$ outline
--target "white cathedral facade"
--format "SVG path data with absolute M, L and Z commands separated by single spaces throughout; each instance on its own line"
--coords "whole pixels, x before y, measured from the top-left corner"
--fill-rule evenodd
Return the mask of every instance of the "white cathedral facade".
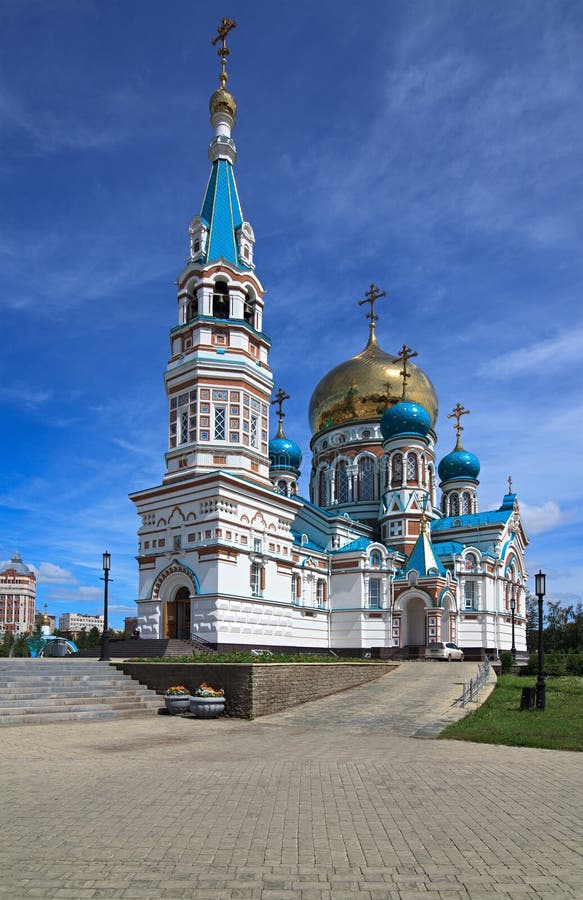
M 409 360 L 416 355 L 404 344 L 399 354 L 384 353 L 376 339 L 374 303 L 382 294 L 372 285 L 362 303 L 370 304 L 368 341 L 364 350 L 328 373 L 315 388 L 309 407 L 312 452 L 309 501 L 298 494 L 301 449 L 284 435 L 282 403 L 288 396 L 278 390 L 279 424 L 275 437 L 269 439 L 274 380 L 269 365 L 270 340 L 264 330 L 264 290 L 254 267 L 254 230 L 243 217 L 234 175 L 236 102 L 226 87 L 226 32 L 223 28 L 220 86 L 209 102 L 214 136 L 209 147 L 211 170 L 200 214 L 189 223 L 190 257 L 178 280 L 178 323 L 170 332 L 171 353 L 165 376 L 168 405 L 168 448 L 162 484 L 130 495 L 140 517 L 138 623 L 141 637 L 197 639 L 218 649 L 271 648 L 388 656 L 410 649 L 415 654 L 432 641 L 456 641 L 469 656 L 511 649 L 513 606 L 516 651 L 525 651 L 525 536 L 516 499 L 510 485 L 497 510 L 478 511 L 478 458 L 461 446 L 461 418 L 467 411 L 458 404 L 452 414 L 457 432 L 456 448 L 435 464 L 437 397 L 429 378 Z

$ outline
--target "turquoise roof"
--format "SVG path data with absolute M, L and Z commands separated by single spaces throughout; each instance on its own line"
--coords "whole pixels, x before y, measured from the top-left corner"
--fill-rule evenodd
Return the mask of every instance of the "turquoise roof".
M 434 552 L 429 535 L 424 531 L 422 531 L 409 557 L 404 569 L 404 573 L 414 570 L 418 573 L 420 577 L 430 577 L 436 574 L 446 576 L 446 570 L 438 557 Z
M 319 552 L 324 552 L 325 548 L 321 545 L 308 539 L 308 540 L 302 543 L 301 537 L 303 533 L 298 532 L 290 529 L 293 539 L 293 544 L 308 550 L 313 550 Z
M 431 522 L 431 529 L 432 533 L 448 530 L 454 527 L 474 528 L 498 523 L 505 524 L 509 518 L 512 512 L 512 507 L 509 508 L 489 511 L 458 516 L 446 517 Z M 453 522 L 458 523 L 454 526 Z
M 302 454 L 300 447 L 293 441 L 283 436 L 278 436 L 270 440 L 269 447 L 270 469 L 281 469 L 298 471 L 301 464 Z
M 480 463 L 477 457 L 473 454 L 460 447 L 447 454 L 440 462 L 438 468 L 438 473 L 442 482 L 459 479 L 477 480 L 480 470 Z
M 446 541 L 439 543 L 434 543 L 433 546 L 434 552 L 439 556 L 448 556 L 461 553 L 465 549 L 462 543 L 454 541 Z
M 201 219 L 209 230 L 206 251 L 201 258 L 202 262 L 207 263 L 222 258 L 241 269 L 250 268 L 239 259 L 237 245 L 236 232 L 244 222 L 236 186 L 232 164 L 227 159 L 217 159 L 213 164 L 206 190 L 201 212 Z
M 372 542 L 370 539 L 362 537 L 358 538 L 341 548 L 329 551 L 334 554 L 357 551 L 365 551 Z
M 425 438 L 430 430 L 431 420 L 429 413 L 421 404 L 405 400 L 387 408 L 383 414 L 381 422 L 381 431 L 385 440 L 402 435 L 417 435 Z

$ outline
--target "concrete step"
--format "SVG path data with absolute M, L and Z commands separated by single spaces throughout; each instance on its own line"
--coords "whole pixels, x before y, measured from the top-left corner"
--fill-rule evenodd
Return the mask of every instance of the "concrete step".
M 70 692 L 59 694 L 52 694 L 28 696 L 15 695 L 8 697 L 0 695 L 0 715 L 3 708 L 9 708 L 15 706 L 23 706 L 38 707 L 57 703 L 68 704 L 87 702 L 101 703 L 120 700 L 131 702 L 144 700 L 149 702 L 153 699 L 147 694 L 138 691 L 134 691 L 113 693 L 109 691 L 102 693 L 92 691 L 87 693 Z M 163 703 L 163 697 L 159 697 L 159 704 Z
M 0 662 L 0 726 L 8 724 L 38 724 L 43 722 L 93 718 L 102 718 L 154 714 L 163 706 L 163 698 L 105 662 L 93 661 L 13 659 Z
M 0 716 L 0 728 L 23 725 L 40 725 L 55 722 L 65 722 L 135 718 L 151 716 L 157 712 L 154 708 L 147 707 L 128 710 L 113 710 L 107 707 L 87 711 L 55 711 L 44 714 L 30 713 L 20 715 Z

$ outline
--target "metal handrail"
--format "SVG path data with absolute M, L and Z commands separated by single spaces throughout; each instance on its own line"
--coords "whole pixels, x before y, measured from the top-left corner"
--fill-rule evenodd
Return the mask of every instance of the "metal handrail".
M 477 675 L 468 682 L 464 683 L 462 690 L 462 695 L 459 702 L 463 708 L 476 697 L 481 689 L 488 681 L 490 673 L 490 663 L 487 656 L 485 660 L 480 666 Z

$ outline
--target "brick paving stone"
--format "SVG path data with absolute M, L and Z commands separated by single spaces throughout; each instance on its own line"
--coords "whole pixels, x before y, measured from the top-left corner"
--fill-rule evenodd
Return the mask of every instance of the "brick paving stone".
M 16 900 L 26 897 L 87 896 L 154 900 L 222 898 L 333 900 L 359 897 L 368 900 L 496 900 L 583 899 L 583 773 L 579 754 L 412 739 L 415 715 L 422 726 L 432 714 L 446 715 L 435 698 L 415 712 L 414 688 L 405 690 L 401 707 L 387 686 L 391 675 L 371 685 L 254 722 L 227 720 L 188 722 L 175 717 L 41 726 L 33 730 L 22 726 L 4 730 L 0 763 L 1 895 Z M 83 803 L 73 804 L 69 797 L 83 797 Z

